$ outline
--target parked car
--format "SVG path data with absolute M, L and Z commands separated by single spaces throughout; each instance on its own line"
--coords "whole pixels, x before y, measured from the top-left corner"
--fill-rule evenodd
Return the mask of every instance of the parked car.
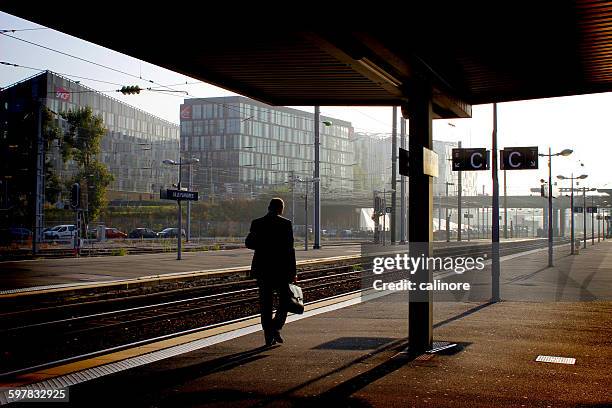
M 178 233 L 178 228 L 167 228 L 159 232 L 159 237 L 162 238 L 170 238 L 177 237 Z M 181 233 L 182 237 L 186 237 L 186 233 L 184 229 L 181 229 Z
M 160 235 L 159 234 L 151 229 L 147 228 L 136 228 L 128 234 L 129 238 L 156 238 Z
M 127 238 L 127 234 L 121 231 L 116 228 L 106 228 L 105 232 L 106 232 L 106 239 L 123 238 Z
M 344 230 L 340 230 L 340 237 L 344 238 L 348 238 L 352 236 L 352 231 L 350 229 L 346 229 Z
M 44 239 L 49 240 L 62 240 L 71 239 L 75 237 L 76 231 L 76 225 L 59 225 L 50 229 L 44 233 Z
M 9 243 L 17 241 L 24 241 L 30 239 L 32 236 L 32 231 L 26 228 L 20 227 L 9 227 L 11 228 L 0 229 L 0 242 L 5 243 Z

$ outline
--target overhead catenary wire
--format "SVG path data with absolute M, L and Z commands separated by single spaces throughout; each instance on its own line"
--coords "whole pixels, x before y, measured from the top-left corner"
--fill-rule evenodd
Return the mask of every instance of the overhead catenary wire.
M 0 33 L 12 32 L 12 33 L 24 31 L 46 30 L 49 30 L 49 28 L 45 27 L 36 27 L 38 28 L 33 28 L 15 29 L 0 29 Z
M 3 32 L 0 32 L 0 36 L 1 35 L 20 41 L 66 56 L 85 62 L 119 73 L 147 82 L 175 91 L 176 90 L 164 85 L 158 83 L 152 80 L 148 80 L 139 76 L 102 64 L 80 57 L 40 44 L 17 37 L 7 34 Z

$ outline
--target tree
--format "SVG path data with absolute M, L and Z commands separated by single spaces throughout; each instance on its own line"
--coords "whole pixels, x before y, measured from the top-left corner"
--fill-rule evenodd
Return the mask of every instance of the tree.
M 107 130 L 104 126 L 102 118 L 94 115 L 90 107 L 83 108 L 70 111 L 60 114 L 68 123 L 68 128 L 66 132 L 63 136 L 63 141 L 66 146 L 62 152 L 65 161 L 72 157 L 82 169 L 88 167 L 100 152 L 100 143 Z
M 115 178 L 102 163 L 96 159 L 100 151 L 101 140 L 106 133 L 102 118 L 95 115 L 90 107 L 78 109 L 60 114 L 68 122 L 68 127 L 62 138 L 62 155 L 64 162 L 72 157 L 80 169 L 72 182 L 80 182 L 86 192 L 85 201 L 89 220 L 96 220 L 102 208 L 106 205 L 105 198 L 107 188 Z
M 60 195 L 64 190 L 62 182 L 55 171 L 51 162 L 49 161 L 50 157 L 49 152 L 54 141 L 58 140 L 61 146 L 62 144 L 63 136 L 60 128 L 57 124 L 54 114 L 46 107 L 43 107 L 42 118 L 42 133 L 46 143 L 45 150 L 46 153 L 44 165 L 45 181 L 45 201 L 52 203 L 56 203 Z
M 88 210 L 88 218 L 93 221 L 98 217 L 102 208 L 106 207 L 106 190 L 114 178 L 108 169 L 100 162 L 96 160 L 92 160 L 89 165 L 81 170 L 75 177 L 75 181 L 80 183 L 82 187 L 86 192 L 85 197 L 86 201 L 84 204 Z

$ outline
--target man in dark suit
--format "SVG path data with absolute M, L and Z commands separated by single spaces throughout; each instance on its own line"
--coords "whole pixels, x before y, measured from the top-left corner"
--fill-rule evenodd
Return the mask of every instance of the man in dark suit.
M 292 225 L 291 221 L 281 216 L 284 208 L 284 202 L 279 198 L 273 198 L 270 202 L 267 215 L 252 221 L 249 233 L 245 241 L 246 247 L 255 250 L 251 267 L 251 275 L 257 279 L 259 291 L 261 319 L 266 345 L 271 345 L 284 342 L 280 334 L 287 316 L 287 307 L 289 300 L 289 283 L 296 281 L 296 265 Z M 272 319 L 273 296 L 275 292 L 279 295 L 279 302 L 276 314 Z

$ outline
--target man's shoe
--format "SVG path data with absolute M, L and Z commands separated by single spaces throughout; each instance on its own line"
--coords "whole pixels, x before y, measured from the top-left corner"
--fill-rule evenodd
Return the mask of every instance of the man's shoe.
M 267 347 L 268 345 L 268 347 L 273 345 L 276 344 L 277 341 L 274 335 L 270 336 L 271 337 L 266 336 L 265 341 Z
M 275 331 L 277 332 L 273 333 L 273 340 L 276 342 L 280 343 L 284 343 L 284 339 L 281 336 L 279 331 Z

